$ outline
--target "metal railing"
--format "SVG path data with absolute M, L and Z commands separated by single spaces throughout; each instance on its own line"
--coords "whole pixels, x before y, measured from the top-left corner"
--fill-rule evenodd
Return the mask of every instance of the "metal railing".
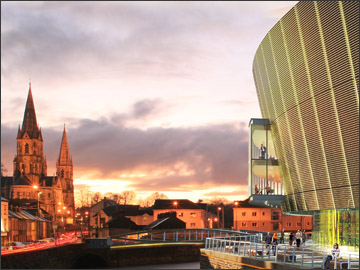
M 112 239 L 113 245 L 120 245 L 139 244 L 150 243 L 173 242 L 205 242 L 205 239 L 210 237 L 213 238 L 228 238 L 235 239 L 232 237 L 241 236 L 250 236 L 252 241 L 256 241 L 254 235 L 250 235 L 249 233 L 223 229 L 169 229 L 167 230 L 141 231 L 128 233 L 117 236 L 113 236 Z M 261 241 L 261 237 L 258 236 L 259 240 L 257 241 Z
M 205 249 L 247 257 L 282 263 L 295 265 L 301 267 L 320 268 L 324 269 L 324 264 L 329 253 L 326 251 L 319 252 L 308 248 L 299 248 L 295 247 L 289 248 L 287 244 L 281 245 L 276 245 L 261 243 L 256 235 L 248 235 L 246 236 L 241 236 L 218 238 L 207 238 L 205 242 Z M 359 266 L 359 255 L 353 254 L 354 255 L 349 254 L 349 258 L 340 260 L 340 268 L 347 266 L 348 269 L 353 269 Z M 337 269 L 339 259 L 335 257 L 334 264 L 334 269 Z

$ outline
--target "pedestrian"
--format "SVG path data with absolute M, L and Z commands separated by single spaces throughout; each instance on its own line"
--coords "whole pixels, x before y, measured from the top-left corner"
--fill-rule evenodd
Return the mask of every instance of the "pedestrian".
M 340 251 L 339 247 L 337 243 L 335 243 L 332 250 L 331 251 L 331 255 L 328 255 L 326 260 L 324 264 L 324 268 L 329 268 L 329 265 L 331 260 L 335 260 L 335 258 L 338 259 L 340 255 Z
M 259 189 L 256 183 L 255 185 L 255 194 L 259 194 Z
M 275 255 L 277 246 L 278 244 L 278 236 L 276 232 L 274 232 L 272 239 L 272 245 L 273 255 Z
M 294 234 L 291 232 L 289 236 L 289 243 L 290 249 L 292 246 L 292 244 L 294 240 Z
M 266 152 L 266 148 L 262 143 L 260 148 L 261 152 L 261 159 L 265 159 Z
M 300 247 L 301 239 L 301 234 L 299 229 L 295 235 L 296 243 L 296 244 L 298 248 Z
M 302 237 L 303 241 L 303 243 L 305 247 L 306 237 L 306 232 L 304 229 L 303 234 L 303 239 Z
M 267 253 L 265 254 L 268 255 L 270 250 L 270 246 L 272 242 L 272 238 L 270 234 L 270 232 L 268 232 L 265 238 L 266 249 L 268 249 Z
M 284 229 L 282 229 L 281 232 L 280 240 L 280 244 L 284 244 Z

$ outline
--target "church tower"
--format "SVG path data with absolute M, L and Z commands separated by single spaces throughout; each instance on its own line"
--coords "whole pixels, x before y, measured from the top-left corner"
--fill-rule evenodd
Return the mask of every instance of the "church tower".
M 73 175 L 73 165 L 72 158 L 70 154 L 68 143 L 65 126 L 64 124 L 64 129 L 62 139 L 59 156 L 57 161 L 56 168 L 58 180 L 60 180 L 63 196 L 63 201 L 66 207 L 67 207 L 67 211 L 70 211 L 69 215 L 74 218 L 75 207 L 74 198 Z
M 14 169 L 14 180 L 24 175 L 24 179 L 29 182 L 28 185 L 40 185 L 39 179 L 47 175 L 47 164 L 43 150 L 43 140 L 41 130 L 38 126 L 37 123 L 34 104 L 31 89 L 31 83 L 29 86 L 29 91 L 25 109 L 22 127 L 19 126 L 17 137 L 17 154 L 13 161 Z

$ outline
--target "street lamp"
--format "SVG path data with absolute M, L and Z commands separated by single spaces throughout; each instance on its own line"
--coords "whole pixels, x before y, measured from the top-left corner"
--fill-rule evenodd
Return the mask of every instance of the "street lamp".
M 240 203 L 236 201 L 234 203 L 235 208 L 234 207 L 235 216 L 235 225 L 236 231 L 238 229 L 237 214 L 237 209 L 235 209 L 238 205 Z
M 40 194 L 43 192 L 37 191 L 37 219 L 38 223 L 37 230 L 37 239 L 40 239 Z M 34 185 L 33 187 L 36 191 L 38 188 L 38 186 Z

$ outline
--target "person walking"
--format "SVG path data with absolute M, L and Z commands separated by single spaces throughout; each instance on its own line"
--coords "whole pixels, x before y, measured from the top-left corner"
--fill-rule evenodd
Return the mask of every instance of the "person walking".
M 284 229 L 281 230 L 280 240 L 280 244 L 284 244 Z
M 294 240 L 294 234 L 291 232 L 289 236 L 289 243 L 290 249 L 292 246 L 292 244 Z
M 301 239 L 301 235 L 300 230 L 298 230 L 295 236 L 296 242 L 296 244 L 298 248 L 300 247 Z
M 276 253 L 276 249 L 278 244 L 278 236 L 276 232 L 274 232 L 272 239 L 272 245 L 273 255 L 277 254 Z
M 329 268 L 329 265 L 331 260 L 335 260 L 335 258 L 338 259 L 340 255 L 340 251 L 339 247 L 337 243 L 335 243 L 332 250 L 331 251 L 331 255 L 328 255 L 326 260 L 324 264 L 324 269 Z
M 267 253 L 265 254 L 268 255 L 270 251 L 270 246 L 272 242 L 272 238 L 270 234 L 270 232 L 268 232 L 265 238 L 266 249 L 268 249 Z

